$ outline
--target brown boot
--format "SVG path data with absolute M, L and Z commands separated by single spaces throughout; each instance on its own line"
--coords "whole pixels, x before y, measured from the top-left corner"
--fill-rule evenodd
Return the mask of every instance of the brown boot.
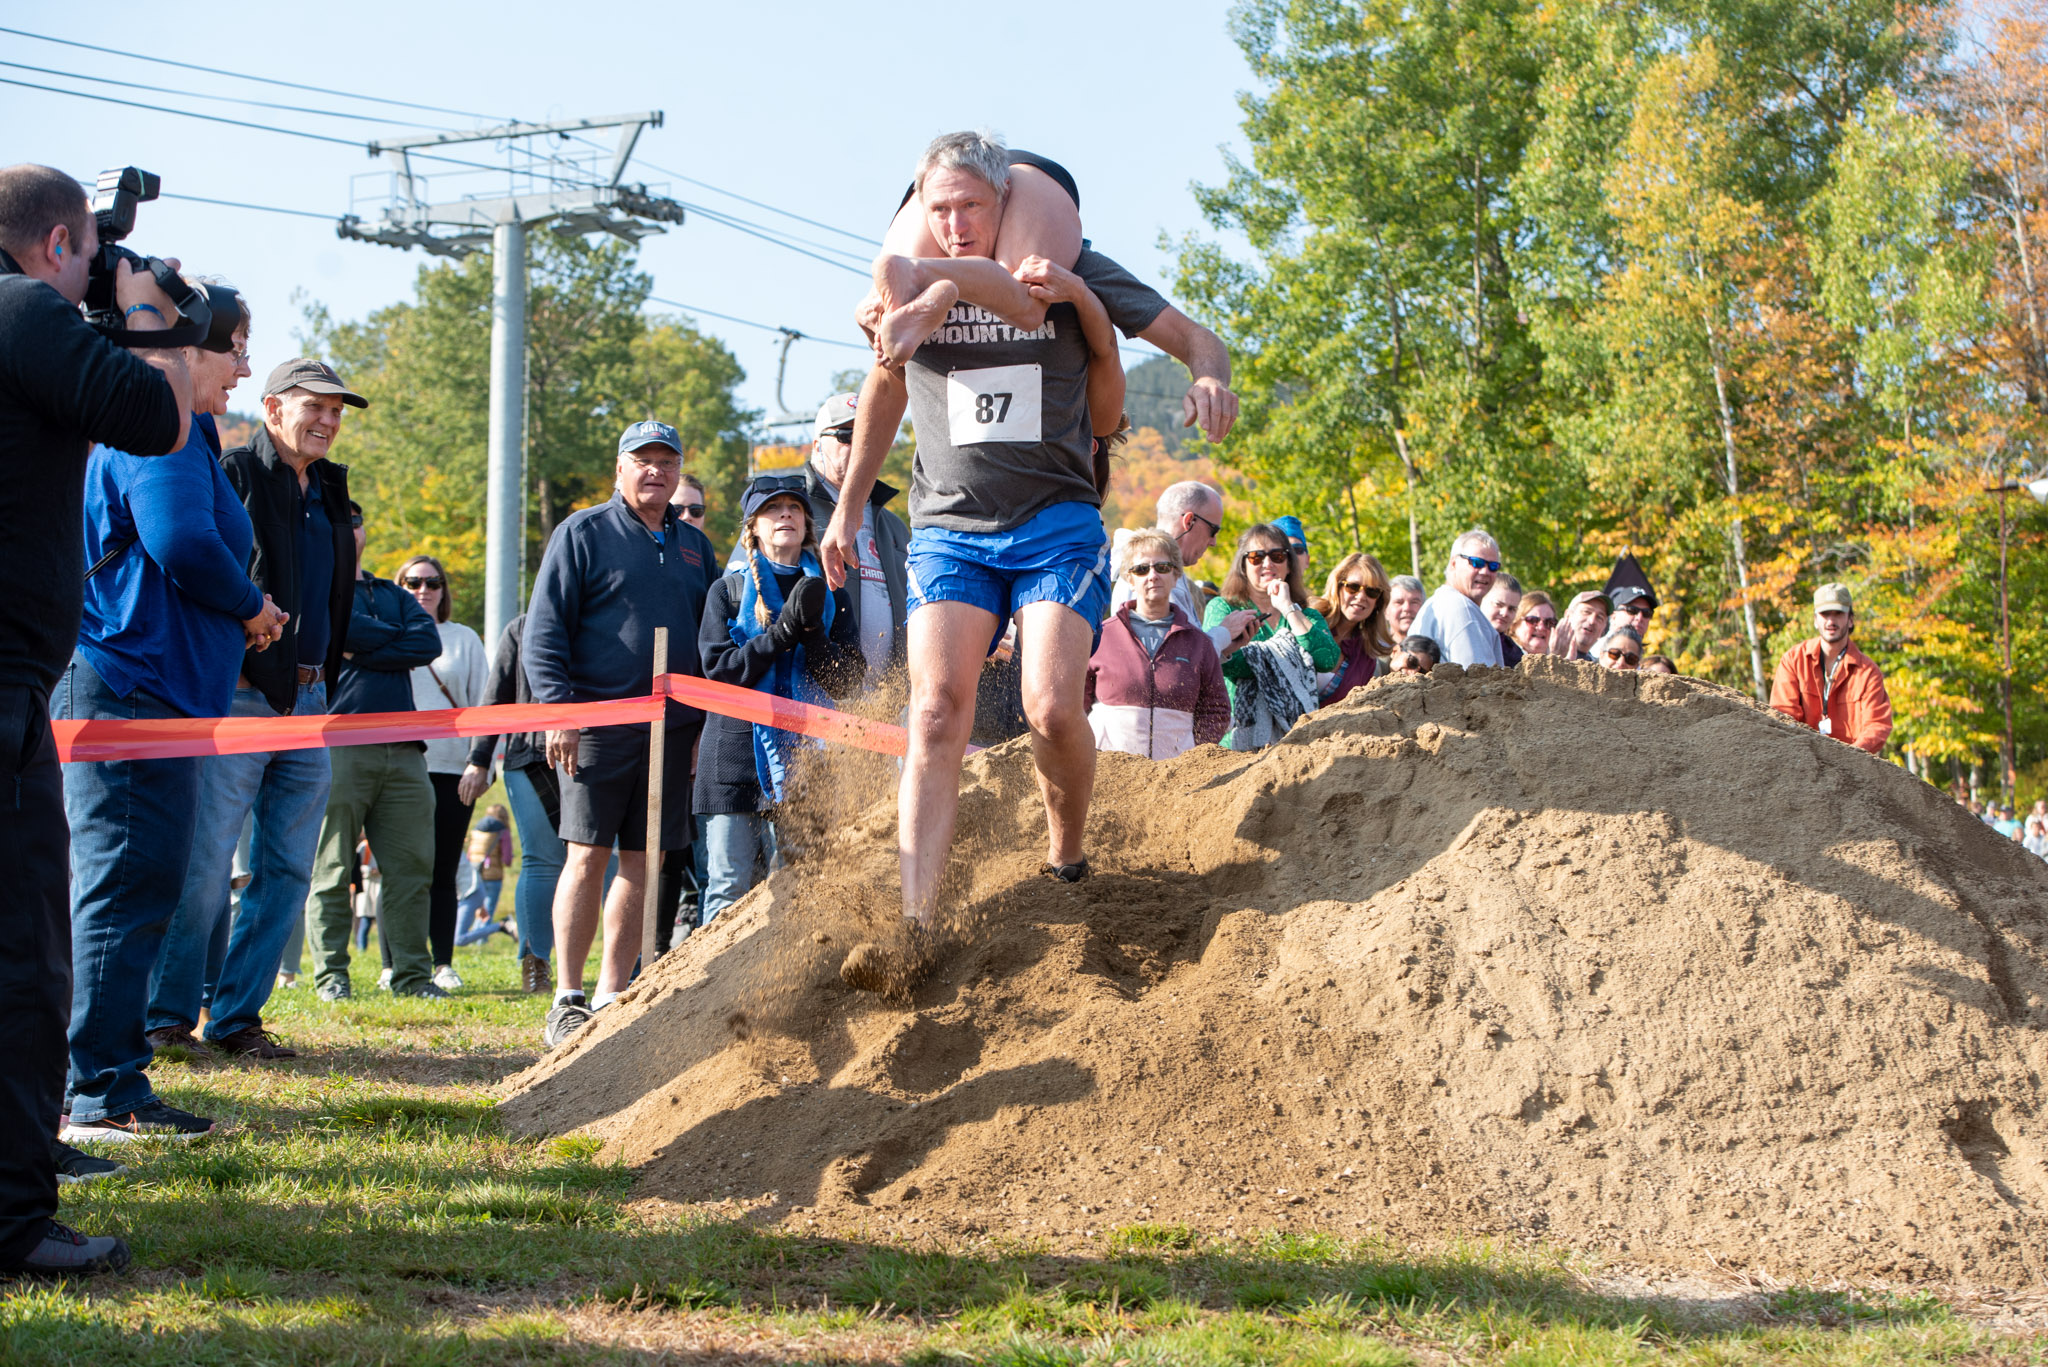
M 531 953 L 521 955 L 520 964 L 523 990 L 530 994 L 548 992 L 552 987 L 547 961 Z

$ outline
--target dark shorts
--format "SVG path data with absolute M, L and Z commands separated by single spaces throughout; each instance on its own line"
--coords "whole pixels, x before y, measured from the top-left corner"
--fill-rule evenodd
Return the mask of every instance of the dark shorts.
M 1078 211 L 1080 206 L 1077 182 L 1071 173 L 1059 163 L 1033 153 L 1011 149 L 1009 164 L 1029 166 L 1041 171 L 1056 181 L 1072 198 Z M 905 191 L 898 205 L 898 213 L 916 193 L 917 188 L 914 181 Z
M 584 729 L 580 735 L 575 776 L 560 775 L 560 838 L 566 842 L 609 847 L 615 842 L 621 850 L 640 851 L 646 848 L 649 728 L 643 724 Z M 665 741 L 661 844 L 663 850 L 687 849 L 692 841 L 690 761 L 700 724 L 669 728 Z

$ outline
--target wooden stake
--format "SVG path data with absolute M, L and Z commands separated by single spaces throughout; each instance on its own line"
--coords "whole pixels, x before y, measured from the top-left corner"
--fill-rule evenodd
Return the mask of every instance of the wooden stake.
M 643 921 L 640 958 L 642 974 L 650 972 L 657 955 L 662 849 L 661 835 L 664 787 L 666 717 L 664 707 L 651 724 L 650 736 L 643 902 Z M 653 692 L 663 692 L 662 681 L 667 672 L 668 650 L 668 629 L 657 627 L 654 634 Z

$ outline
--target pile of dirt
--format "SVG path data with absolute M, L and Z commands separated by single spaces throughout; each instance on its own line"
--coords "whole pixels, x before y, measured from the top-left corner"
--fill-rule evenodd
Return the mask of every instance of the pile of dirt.
M 961 937 L 908 1003 L 848 991 L 836 974 L 849 946 L 895 916 L 894 802 L 877 803 L 658 965 L 648 981 L 512 1084 L 502 1112 L 515 1128 L 598 1134 L 663 1198 L 751 1203 L 770 1219 L 1062 1236 L 1134 1222 L 1536 1236 L 1635 1261 L 2015 1286 L 2048 1281 L 2048 1135 L 2042 1078 L 2048 1067 L 2048 867 L 1896 767 L 1787 723 L 1724 688 L 1547 660 L 1374 683 L 1256 756 L 1205 748 L 1168 765 L 1104 756 L 1090 835 L 1094 877 L 1071 887 L 1039 876 L 1044 823 L 1026 749 L 1015 743 L 969 761 L 949 904 L 961 908 Z

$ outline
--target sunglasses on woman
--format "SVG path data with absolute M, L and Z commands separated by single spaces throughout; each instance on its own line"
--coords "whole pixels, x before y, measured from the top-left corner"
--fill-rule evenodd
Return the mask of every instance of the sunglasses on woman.
M 414 576 L 406 576 L 399 581 L 404 588 L 411 589 L 441 589 L 446 585 L 442 577 Z
M 1554 628 L 1557 624 L 1558 618 L 1554 616 L 1538 618 L 1532 615 L 1522 619 L 1528 626 L 1542 628 Z
M 1635 666 L 1639 664 L 1641 658 L 1640 654 L 1630 654 L 1618 649 L 1611 649 L 1606 652 L 1607 660 L 1630 666 Z
M 1251 549 L 1245 553 L 1244 562 L 1248 565 L 1271 563 L 1285 564 L 1292 553 L 1287 548 Z
M 1382 597 L 1381 590 L 1375 586 L 1359 582 L 1346 582 L 1339 585 L 1340 592 L 1350 594 L 1360 594 L 1367 595 L 1376 601 Z
M 1135 579 L 1148 577 L 1154 575 L 1171 576 L 1178 572 L 1177 567 L 1168 562 L 1148 562 L 1130 565 L 1126 574 Z

